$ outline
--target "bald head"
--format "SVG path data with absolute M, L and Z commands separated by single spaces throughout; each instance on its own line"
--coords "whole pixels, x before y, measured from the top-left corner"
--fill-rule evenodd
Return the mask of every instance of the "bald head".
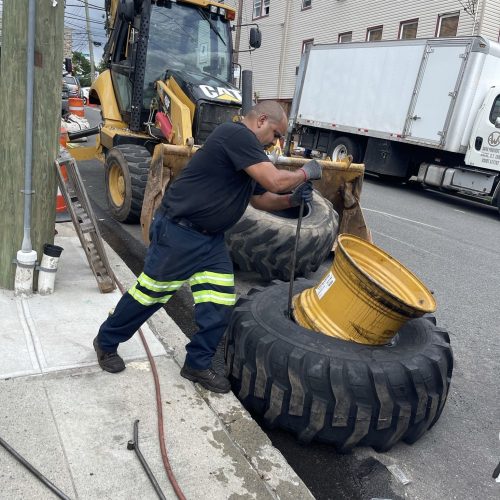
M 261 144 L 265 146 L 275 143 L 277 139 L 285 135 L 287 128 L 287 116 L 280 104 L 275 101 L 264 101 L 253 106 L 249 112 L 244 117 L 242 121 L 248 128 L 253 131 Z
M 286 115 L 283 109 L 280 104 L 275 101 L 262 101 L 255 105 L 251 109 L 246 116 L 253 114 L 258 116 L 261 115 L 266 115 L 267 117 L 275 122 L 281 122 L 284 118 L 286 121 Z

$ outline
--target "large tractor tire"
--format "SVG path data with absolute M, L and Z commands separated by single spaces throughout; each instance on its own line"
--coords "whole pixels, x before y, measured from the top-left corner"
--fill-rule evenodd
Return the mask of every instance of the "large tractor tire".
M 110 211 L 114 219 L 126 223 L 137 223 L 140 219 L 144 194 L 147 182 L 151 158 L 149 151 L 144 146 L 129 144 L 114 147 L 106 154 L 105 169 L 105 176 L 106 192 Z
M 448 333 L 435 325 L 435 317 L 429 316 L 408 321 L 400 330 L 388 346 L 368 346 L 342 340 L 309 330 L 297 324 L 286 316 L 288 284 L 277 282 L 270 287 L 252 292 L 238 301 L 226 334 L 225 358 L 227 371 L 234 392 L 251 413 L 262 416 L 265 424 L 270 427 L 279 427 L 294 432 L 302 443 L 309 443 L 312 439 L 332 444 L 341 452 L 346 452 L 356 445 L 368 445 L 379 451 L 388 451 L 399 439 L 412 444 L 437 422 L 445 404 L 452 374 L 453 360 Z M 297 280 L 295 294 L 316 284 L 307 280 Z
M 292 253 L 294 249 L 299 208 L 293 208 L 273 213 L 255 209 L 249 206 L 238 223 L 226 232 L 226 240 L 233 262 L 243 271 L 256 271 L 266 280 L 278 279 L 289 281 L 291 272 Z M 315 272 L 331 251 L 339 226 L 339 218 L 331 203 L 315 190 L 312 203 L 305 205 L 301 227 L 295 272 L 295 276 L 308 276 L 311 272 Z

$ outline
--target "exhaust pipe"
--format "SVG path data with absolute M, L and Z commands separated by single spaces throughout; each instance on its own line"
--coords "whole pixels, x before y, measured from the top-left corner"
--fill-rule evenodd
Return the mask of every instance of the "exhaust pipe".
M 252 107 L 253 102 L 252 95 L 252 71 L 248 70 L 243 70 L 242 73 L 242 116 L 244 116 L 249 112 Z
M 98 134 L 99 133 L 101 129 L 101 125 L 91 128 L 82 130 L 75 132 L 67 132 L 68 138 L 70 142 L 74 140 Z

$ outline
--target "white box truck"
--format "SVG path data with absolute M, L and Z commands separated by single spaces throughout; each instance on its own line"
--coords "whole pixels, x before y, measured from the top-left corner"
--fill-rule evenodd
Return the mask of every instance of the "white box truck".
M 298 134 L 300 147 L 325 153 L 336 161 L 349 153 L 356 162 L 365 163 L 366 170 L 387 178 L 404 180 L 416 175 L 424 185 L 474 197 L 500 207 L 500 45 L 480 37 L 458 37 L 450 39 L 424 39 L 317 45 L 303 55 L 299 68 L 295 93 L 290 114 L 289 134 Z

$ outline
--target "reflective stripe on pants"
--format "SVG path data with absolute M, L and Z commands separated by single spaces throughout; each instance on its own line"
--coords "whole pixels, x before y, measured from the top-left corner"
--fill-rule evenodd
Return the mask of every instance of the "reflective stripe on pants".
M 234 282 L 232 263 L 225 245 L 223 234 L 209 235 L 199 233 L 189 228 L 178 226 L 164 216 L 154 219 L 151 234 L 151 242 L 146 258 L 144 271 L 126 294 L 122 297 L 114 311 L 102 325 L 99 331 L 99 344 L 104 351 L 114 352 L 120 343 L 130 339 L 137 330 L 151 315 L 168 302 L 175 292 L 187 281 L 190 285 L 195 304 L 195 320 L 199 329 L 186 347 L 187 352 L 186 363 L 194 369 L 209 369 L 215 351 L 228 323 L 232 307 L 235 303 Z

